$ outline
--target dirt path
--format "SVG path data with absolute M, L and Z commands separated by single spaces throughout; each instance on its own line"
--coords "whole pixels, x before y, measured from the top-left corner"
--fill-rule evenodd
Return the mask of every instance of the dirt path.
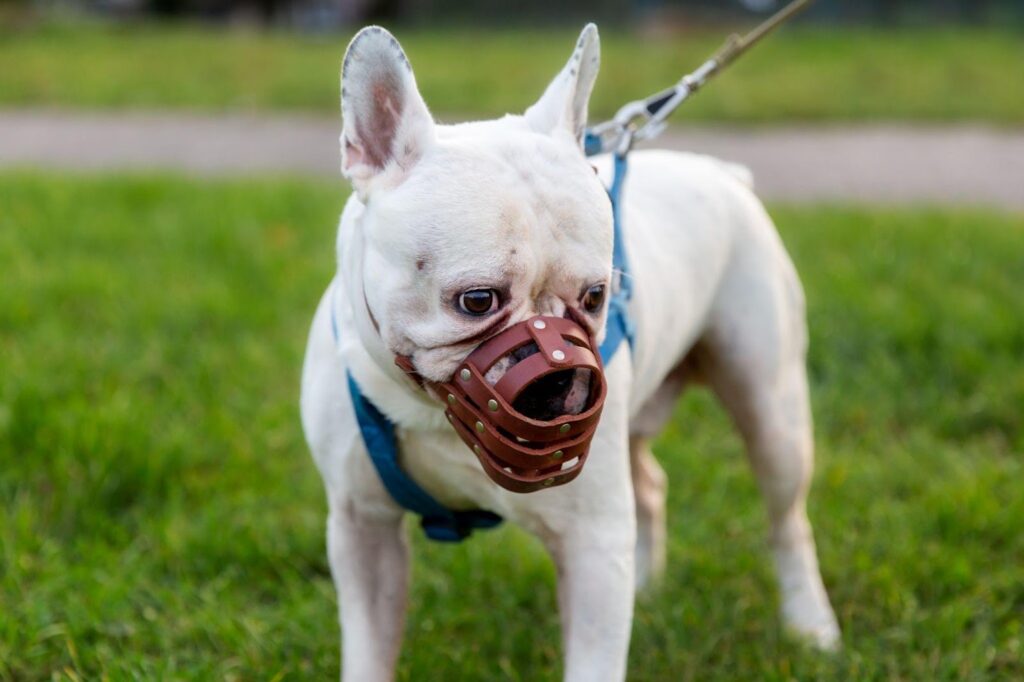
M 1024 210 L 1024 132 L 969 125 L 948 127 L 882 125 L 849 127 L 673 128 L 659 138 L 656 146 L 697 151 L 744 163 L 753 170 L 758 193 L 765 199 L 802 202 L 829 201 L 892 203 L 981 204 Z M 0 111 L 0 165 L 90 170 L 172 169 L 203 175 L 291 173 L 338 176 L 338 120 L 298 116 L 273 116 L 54 112 L 56 111 Z

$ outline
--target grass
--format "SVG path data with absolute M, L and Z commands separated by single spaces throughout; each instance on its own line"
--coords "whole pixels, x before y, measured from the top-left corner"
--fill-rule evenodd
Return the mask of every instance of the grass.
M 909 120 L 938 121 L 976 120 L 1004 124 L 1024 124 L 1024 81 L 1013 68 L 1024 60 L 1024 41 L 1012 30 L 922 29 L 800 29 L 774 35 L 686 106 L 674 120 L 726 122 Z M 219 32 L 191 26 L 124 25 L 120 26 L 46 25 L 29 30 L 0 29 L 0 106 L 88 107 L 94 109 L 157 108 L 311 111 L 333 116 L 338 110 L 338 67 L 349 35 L 304 36 L 286 33 Z M 534 101 L 570 54 L 576 31 L 517 30 L 493 32 L 452 29 L 420 30 L 397 30 L 412 61 L 427 102 L 444 117 L 490 115 L 521 111 Z M 609 28 L 603 35 L 603 67 L 591 105 L 594 117 L 607 117 L 628 100 L 659 91 L 702 63 L 724 40 L 724 30 L 687 33 L 670 37 L 639 37 Z
M 286 181 L 188 181 L 165 176 L 89 178 L 7 173 L 0 175 L 0 578 L 0 679 L 323 679 L 337 676 L 339 649 L 333 589 L 324 556 L 324 495 L 297 423 L 297 388 L 305 332 L 318 296 L 333 270 L 333 226 L 344 195 L 336 185 Z M 845 650 L 829 658 L 800 648 L 780 633 L 762 510 L 740 446 L 722 412 L 703 392 L 689 393 L 656 450 L 670 473 L 670 570 L 662 588 L 638 602 L 631 653 L 630 680 L 986 680 L 1024 677 L 1024 461 L 1024 217 L 987 212 L 780 207 L 773 211 L 808 288 L 818 465 L 811 503 L 824 575 L 845 633 Z M 400 679 L 555 680 L 561 671 L 552 569 L 539 544 L 507 526 L 457 547 L 427 544 L 415 531 L 414 584 Z

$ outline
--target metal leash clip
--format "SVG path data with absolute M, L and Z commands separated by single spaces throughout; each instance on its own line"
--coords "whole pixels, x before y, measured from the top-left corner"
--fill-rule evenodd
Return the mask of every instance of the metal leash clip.
M 646 98 L 630 102 L 620 108 L 612 119 L 588 128 L 585 137 L 585 152 L 589 156 L 607 152 L 623 155 L 627 153 L 635 142 L 654 138 L 665 129 L 667 119 L 683 101 L 703 86 L 708 80 L 776 28 L 808 7 L 815 0 L 795 0 L 746 35 L 731 35 L 717 52 L 692 73 L 685 75 L 674 86 Z
M 643 99 L 632 101 L 621 107 L 610 120 L 589 128 L 587 135 L 587 154 L 592 155 L 605 152 L 624 154 L 630 150 L 634 142 L 651 139 L 660 134 L 667 127 L 666 118 L 691 94 L 696 91 L 719 66 L 717 59 L 713 58 L 706 62 L 696 71 L 683 77 L 676 85 Z
M 591 127 L 587 130 L 585 142 L 585 152 L 589 156 L 611 151 L 619 155 L 623 155 L 631 149 L 637 131 L 645 128 L 651 117 L 647 110 L 646 100 L 636 100 L 626 104 L 618 110 L 612 119 Z

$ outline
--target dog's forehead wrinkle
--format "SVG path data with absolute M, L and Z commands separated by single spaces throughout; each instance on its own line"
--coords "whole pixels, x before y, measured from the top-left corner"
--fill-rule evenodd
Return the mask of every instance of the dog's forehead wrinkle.
M 523 262 L 507 260 L 495 257 L 490 257 L 475 263 L 461 263 L 455 270 L 447 270 L 445 276 L 438 284 L 443 291 L 457 292 L 467 288 L 488 286 L 498 288 L 511 289 L 515 287 L 516 282 L 524 278 L 529 269 Z

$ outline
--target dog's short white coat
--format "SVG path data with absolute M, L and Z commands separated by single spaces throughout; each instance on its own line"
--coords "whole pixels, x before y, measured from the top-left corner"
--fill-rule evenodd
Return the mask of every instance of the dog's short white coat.
M 665 476 L 648 448 L 685 384 L 701 380 L 714 390 L 738 425 L 768 508 L 784 623 L 823 648 L 837 646 L 839 631 L 819 573 L 805 501 L 812 470 L 813 444 L 805 367 L 806 335 L 803 294 L 796 273 L 744 170 L 706 156 L 650 151 L 632 153 L 622 211 L 635 291 L 630 311 L 638 329 L 634 349 L 622 348 L 607 367 L 608 398 L 587 466 L 576 482 L 523 496 L 496 487 L 444 420 L 439 404 L 420 390 L 392 364 L 395 353 L 410 355 L 423 377 L 448 378 L 474 345 L 459 343 L 483 324 L 455 310 L 458 291 L 484 285 L 501 290 L 512 324 L 536 314 L 562 315 L 591 283 L 611 281 L 612 223 L 605 187 L 611 180 L 609 158 L 585 159 L 580 148 L 588 98 L 599 66 L 597 28 L 588 25 L 568 63 L 537 103 L 522 116 L 450 126 L 435 125 L 417 89 L 411 68 L 396 40 L 382 28 L 369 27 L 352 39 L 343 64 L 342 170 L 356 190 L 341 216 L 337 242 L 339 270 L 315 312 L 302 378 L 303 428 L 328 492 L 328 556 L 340 599 L 344 680 L 367 682 L 392 679 L 404 624 L 409 561 L 400 508 L 388 497 L 367 455 L 353 413 L 344 377 L 350 370 L 367 396 L 398 425 L 402 466 L 423 488 L 452 508 L 488 508 L 534 533 L 546 544 L 557 566 L 567 681 L 624 679 L 635 589 L 663 571 Z M 335 343 L 331 306 L 341 334 Z M 590 320 L 596 330 L 603 328 L 603 315 Z

